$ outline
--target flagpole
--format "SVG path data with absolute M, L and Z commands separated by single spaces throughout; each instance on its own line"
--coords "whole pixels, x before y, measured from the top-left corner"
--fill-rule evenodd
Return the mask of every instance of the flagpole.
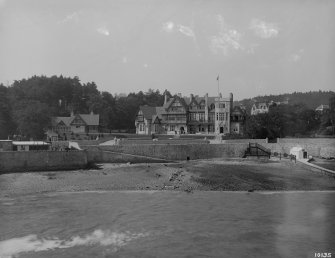
M 217 78 L 218 84 L 218 96 L 220 96 L 219 83 L 219 74 Z

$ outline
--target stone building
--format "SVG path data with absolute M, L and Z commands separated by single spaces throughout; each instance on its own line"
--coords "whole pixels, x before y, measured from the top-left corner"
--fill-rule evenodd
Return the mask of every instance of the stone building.
M 228 134 L 232 133 L 239 134 L 243 134 L 243 127 L 245 120 L 245 113 L 241 108 L 233 109 L 233 94 L 226 98 L 222 97 L 222 95 L 215 97 L 209 97 L 207 93 L 204 97 L 195 96 L 192 94 L 188 97 L 183 97 L 179 94 L 171 98 L 169 98 L 165 95 L 164 105 L 160 107 L 140 106 L 139 110 L 135 119 L 136 133 L 149 135 L 152 134 L 169 134 L 173 135 L 178 134 Z

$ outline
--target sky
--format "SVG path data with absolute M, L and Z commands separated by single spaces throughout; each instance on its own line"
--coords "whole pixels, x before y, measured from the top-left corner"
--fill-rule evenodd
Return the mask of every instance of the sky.
M 9 85 L 18 80 L 36 75 L 78 77 L 82 83 L 95 81 L 100 91 L 107 91 L 113 93 L 147 92 L 149 88 L 163 92 L 167 88 L 172 94 L 179 93 L 186 96 L 192 93 L 201 96 L 207 93 L 211 96 L 216 96 L 219 90 L 225 97 L 232 91 L 236 100 L 264 95 L 321 90 L 335 90 L 335 0 L 254 0 L 250 1 L 232 0 L 86 0 L 0 0 L 0 84 Z

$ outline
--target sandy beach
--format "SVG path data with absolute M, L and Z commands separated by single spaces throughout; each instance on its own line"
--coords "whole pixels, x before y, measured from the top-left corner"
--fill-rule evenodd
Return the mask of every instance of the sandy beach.
M 155 164 L 99 164 L 99 169 L 63 171 L 12 173 L 0 175 L 0 197 L 6 197 L 14 195 L 22 195 L 46 192 L 102 191 L 119 190 L 175 190 L 191 192 L 199 190 L 208 191 L 212 190 L 219 191 L 260 191 L 267 190 L 271 191 L 298 190 L 335 190 L 335 179 L 317 172 L 310 171 L 292 162 L 284 161 L 267 161 L 235 159 L 227 160 L 213 159 L 215 160 L 201 160 L 177 163 Z

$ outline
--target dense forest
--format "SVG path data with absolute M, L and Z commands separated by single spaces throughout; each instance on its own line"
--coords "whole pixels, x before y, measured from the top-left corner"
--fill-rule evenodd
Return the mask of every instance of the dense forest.
M 313 109 L 309 109 L 303 103 L 291 105 L 285 105 L 271 106 L 268 113 L 255 115 L 255 116 L 248 115 L 246 121 L 246 130 L 248 138 L 270 138 L 268 139 L 280 138 L 289 136 L 294 137 L 313 137 L 317 135 L 334 135 L 334 131 L 333 122 L 335 122 L 335 96 L 333 96 L 330 101 L 332 101 L 332 111 L 321 113 L 317 112 Z
M 137 112 L 140 105 L 162 105 L 164 101 L 164 94 L 150 89 L 146 92 L 130 93 L 126 96 L 119 97 L 108 92 L 100 92 L 94 82 L 81 83 L 78 77 L 68 78 L 61 76 L 54 76 L 50 77 L 40 76 L 34 76 L 30 78 L 16 81 L 9 87 L 0 84 L 0 139 L 7 139 L 8 136 L 19 135 L 23 135 L 27 138 L 42 139 L 45 137 L 44 132 L 50 125 L 52 116 L 69 116 L 72 110 L 76 113 L 88 113 L 91 111 L 100 115 L 100 120 L 101 128 L 110 130 L 117 129 L 130 129 L 134 128 L 134 120 Z M 166 91 L 167 94 L 171 96 L 170 92 Z
M 33 76 L 32 78 L 16 81 L 10 86 L 0 85 L 0 139 L 6 139 L 15 135 L 23 135 L 27 138 L 45 139 L 44 131 L 50 126 L 52 116 L 69 116 L 72 110 L 76 113 L 88 113 L 92 111 L 100 115 L 101 130 L 113 130 L 120 129 L 129 130 L 134 129 L 134 120 L 140 105 L 161 106 L 164 101 L 164 94 L 171 96 L 170 92 L 166 90 L 162 93 L 157 90 L 150 89 L 146 92 L 129 93 L 128 95 L 113 95 L 107 91 L 100 92 L 95 82 L 81 83 L 78 77 L 70 78 L 59 76 L 48 77 L 44 76 Z M 260 115 L 252 117 L 248 116 L 246 127 L 248 137 L 279 137 L 299 135 L 309 135 L 313 133 L 327 133 L 327 127 L 331 126 L 334 120 L 335 92 L 312 92 L 265 96 L 240 101 L 234 104 L 242 104 L 247 107 L 248 113 L 254 101 L 282 101 L 289 99 L 289 105 L 272 107 L 269 114 Z M 321 104 L 330 104 L 332 110 L 324 115 L 317 114 L 314 109 Z

